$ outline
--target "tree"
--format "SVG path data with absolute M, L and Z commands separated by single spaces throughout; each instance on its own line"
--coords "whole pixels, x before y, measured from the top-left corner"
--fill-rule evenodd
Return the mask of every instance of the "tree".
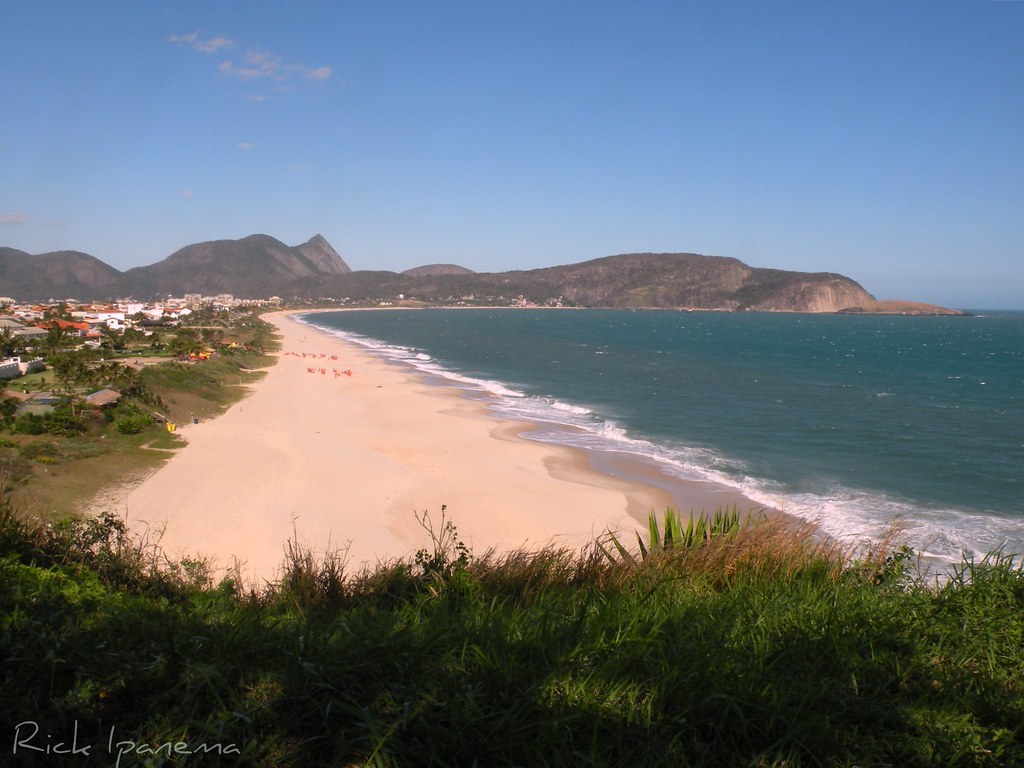
M 114 361 L 98 364 L 93 369 L 94 378 L 96 384 L 109 387 L 117 390 L 125 397 L 134 397 L 147 402 L 151 400 L 152 396 L 145 387 L 138 371 L 121 363 Z
M 44 319 L 50 319 L 55 318 L 70 321 L 74 319 L 66 302 L 59 302 L 58 304 L 50 307 L 44 311 L 43 316 Z
M 4 396 L 0 398 L 0 427 L 4 428 L 8 428 L 13 425 L 19 404 L 14 398 Z
M 126 327 L 122 333 L 123 341 L 125 348 L 133 347 L 144 342 L 146 337 L 144 332 L 136 328 Z
M 176 355 L 185 356 L 202 352 L 206 348 L 200 340 L 196 331 L 192 329 L 182 328 L 177 333 L 168 346 L 171 352 Z
M 48 328 L 46 338 L 41 340 L 41 345 L 48 358 L 57 354 L 71 345 L 71 341 L 67 332 L 59 323 L 53 322 Z
M 76 386 L 89 386 L 95 383 L 96 379 L 94 371 L 88 364 L 94 355 L 91 351 L 65 351 L 56 354 L 51 358 L 50 363 L 54 373 L 55 382 L 64 393 L 71 393 Z
M 100 327 L 100 332 L 103 338 L 100 343 L 102 348 L 109 352 L 120 351 L 125 348 L 125 334 L 107 326 Z
M 202 339 L 205 343 L 211 346 L 216 346 L 224 339 L 224 332 L 222 329 L 214 328 L 204 328 L 200 331 Z
M 20 346 L 24 347 L 24 341 L 21 337 L 14 334 L 10 328 L 6 327 L 0 330 L 0 357 L 10 357 L 15 355 L 15 350 Z

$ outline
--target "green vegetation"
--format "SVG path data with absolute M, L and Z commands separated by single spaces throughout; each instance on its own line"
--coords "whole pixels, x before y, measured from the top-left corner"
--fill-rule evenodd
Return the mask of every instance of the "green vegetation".
M 854 559 L 806 532 L 765 519 L 688 543 L 649 546 L 647 558 L 608 557 L 609 544 L 580 553 L 559 550 L 474 557 L 443 515 L 437 528 L 421 517 L 434 542 L 413 558 L 350 574 L 340 553 L 319 558 L 291 544 L 279 583 L 250 588 L 229 577 L 215 584 L 202 563 L 164 561 L 155 549 L 130 541 L 122 523 L 111 516 L 50 526 L 21 519 L 6 506 L 0 512 L 0 643 L 4 660 L 0 700 L 3 723 L 36 722 L 44 739 L 69 740 L 76 724 L 78 745 L 91 745 L 100 765 L 113 764 L 123 741 L 122 765 L 143 763 L 138 751 L 172 744 L 221 750 L 170 759 L 166 750 L 147 764 L 306 766 L 512 766 L 1010 766 L 1024 763 L 1024 574 L 1011 558 L 997 556 L 965 565 L 943 584 L 929 586 L 915 576 L 911 552 L 884 544 Z M 80 755 L 47 755 L 45 765 L 82 765 Z M 14 764 L 42 765 L 41 756 L 21 752 Z M 107 755 L 110 728 L 116 728 L 115 754 Z
M 140 375 L 145 387 L 157 397 L 162 410 L 172 421 L 185 422 L 191 417 L 208 418 L 223 412 L 232 404 L 242 399 L 246 393 L 245 384 L 252 383 L 266 374 L 247 368 L 250 362 L 240 357 L 223 357 L 198 363 L 170 362 L 145 368 Z
M 101 349 L 72 348 L 74 340 L 56 326 L 36 351 L 46 355 L 48 369 L 6 383 L 24 396 L 43 395 L 46 399 L 29 409 L 0 391 L 0 431 L 11 436 L 0 445 L 0 476 L 14 480 L 13 496 L 20 510 L 56 519 L 81 511 L 81 504 L 105 488 L 144 474 L 168 458 L 167 449 L 182 444 L 163 427 L 165 418 L 178 423 L 217 415 L 246 394 L 245 386 L 264 375 L 259 369 L 273 362 L 267 351 L 276 346 L 271 327 L 249 311 L 236 313 L 205 311 L 195 313 L 193 327 L 164 329 L 148 337 L 134 329 L 104 332 Z M 120 393 L 117 402 L 94 408 L 85 401 L 85 395 L 105 387 Z
M 646 559 L 663 551 L 679 548 L 694 548 L 709 542 L 712 538 L 737 535 L 745 520 L 735 505 L 730 509 L 718 509 L 710 518 L 703 512 L 689 515 L 684 526 L 679 511 L 668 509 L 663 520 L 663 529 L 659 526 L 655 512 L 651 510 L 648 523 L 648 545 L 644 543 L 643 539 L 637 532 L 637 540 L 641 559 Z M 616 534 L 612 533 L 608 537 L 608 543 L 622 560 L 635 564 L 636 558 L 620 541 Z M 615 561 L 615 554 L 607 547 L 598 543 L 601 550 L 610 560 Z

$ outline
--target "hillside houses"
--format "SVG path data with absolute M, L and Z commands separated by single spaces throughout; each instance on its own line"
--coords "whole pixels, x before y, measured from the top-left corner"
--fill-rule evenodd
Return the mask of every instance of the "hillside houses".
M 182 302 L 171 299 L 163 302 L 148 304 L 129 302 L 117 304 L 91 304 L 66 301 L 54 305 L 40 304 L 20 304 L 7 300 L 0 304 L 0 380 L 10 380 L 43 368 L 44 364 L 37 354 L 24 354 L 26 350 L 34 350 L 44 343 L 55 329 L 62 337 L 81 346 L 99 348 L 110 331 L 119 332 L 135 328 L 147 336 L 152 334 L 152 327 L 177 326 L 180 320 L 194 312 Z
M 0 333 L 6 327 L 13 334 L 32 337 L 43 335 L 52 327 L 58 327 L 70 336 L 86 338 L 103 328 L 120 331 L 146 321 L 157 321 L 166 324 L 175 324 L 182 318 L 192 314 L 192 310 L 181 301 L 169 300 L 161 303 L 147 304 L 135 302 L 107 305 L 90 304 L 67 301 L 52 305 L 5 303 L 0 317 Z
M 107 303 L 78 302 L 70 299 L 50 304 L 21 304 L 8 297 L 0 299 L 0 360 L 4 360 L 7 367 L 0 369 L 0 377 L 15 369 L 7 359 L 43 343 L 57 330 L 61 337 L 78 345 L 97 348 L 105 346 L 112 332 L 137 331 L 148 337 L 160 329 L 173 328 L 197 311 L 204 310 L 224 311 L 244 307 L 278 306 L 282 302 L 278 296 L 258 300 L 238 299 L 228 294 L 213 296 L 190 294 L 182 298 L 172 298 L 147 303 L 130 300 Z

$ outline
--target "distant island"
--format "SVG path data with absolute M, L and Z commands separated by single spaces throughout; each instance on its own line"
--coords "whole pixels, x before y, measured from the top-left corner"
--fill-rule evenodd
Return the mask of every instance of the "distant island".
M 836 273 L 813 273 L 751 267 L 734 258 L 686 253 L 638 253 L 609 256 L 570 265 L 484 274 L 453 264 L 430 264 L 402 272 L 353 270 L 323 236 L 316 235 L 298 246 L 289 246 L 268 235 L 256 234 L 236 240 L 218 240 L 189 245 L 154 264 L 121 272 L 88 253 L 63 251 L 35 255 L 0 246 L 0 284 L 11 297 L 24 302 L 66 298 L 93 301 L 130 297 L 146 299 L 173 294 L 230 294 L 241 297 L 280 297 L 284 303 L 413 306 L 561 306 L 565 307 L 927 315 L 961 315 L 962 311 L 918 302 L 878 300 L 853 279 Z

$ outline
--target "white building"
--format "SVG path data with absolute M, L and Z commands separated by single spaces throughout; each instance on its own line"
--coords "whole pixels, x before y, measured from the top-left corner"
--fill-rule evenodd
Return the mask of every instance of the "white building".
M 0 361 L 0 379 L 13 379 L 26 374 L 45 369 L 45 365 L 41 357 L 29 360 L 24 360 L 20 357 L 11 357 Z
M 103 311 L 96 313 L 96 318 L 100 321 L 104 323 L 110 328 L 114 330 L 124 330 L 127 313 L 122 311 Z

